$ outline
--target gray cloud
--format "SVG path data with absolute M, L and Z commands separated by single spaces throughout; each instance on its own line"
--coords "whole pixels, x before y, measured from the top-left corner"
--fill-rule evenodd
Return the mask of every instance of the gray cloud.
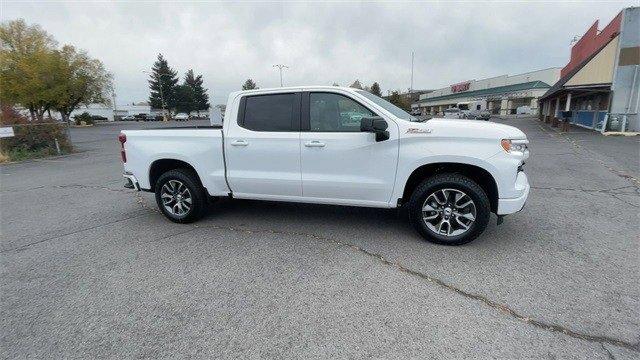
M 37 3 L 1 2 L 0 16 L 2 20 L 22 18 L 31 23 L 38 23 L 61 43 L 69 43 L 86 50 L 94 57 L 101 59 L 114 75 L 119 103 L 146 100 L 148 96 L 146 77 L 140 70 L 149 69 L 159 51 L 181 75 L 189 68 L 203 74 L 214 103 L 223 103 L 230 91 L 238 90 L 246 78 L 253 78 L 261 88 L 279 86 L 278 72 L 272 64 L 283 63 L 292 67 L 284 73 L 285 85 L 318 84 L 329 85 L 335 82 L 345 86 L 357 78 L 365 85 L 377 80 L 384 89 L 408 89 L 410 78 L 410 51 L 415 50 L 414 88 L 434 88 L 469 79 L 516 73 L 566 64 L 569 54 L 569 42 L 574 35 L 580 35 L 599 17 L 603 26 L 625 6 L 634 6 L 634 1 L 608 2 L 542 2 L 352 3 L 151 3 L 84 3 L 72 1 Z

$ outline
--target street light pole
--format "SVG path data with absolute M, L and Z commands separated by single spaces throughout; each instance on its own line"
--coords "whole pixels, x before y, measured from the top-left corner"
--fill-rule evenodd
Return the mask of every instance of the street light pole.
M 159 84 L 161 99 L 161 105 L 163 116 L 163 121 L 167 121 L 166 112 L 166 104 L 164 99 L 163 90 L 163 85 L 161 81 L 160 80 Z M 159 75 L 162 76 L 162 74 Z
M 280 79 L 280 86 L 283 87 L 282 70 L 284 68 L 289 68 L 289 67 L 283 64 L 276 64 L 272 66 L 279 69 Z
M 411 54 L 411 73 L 410 90 L 410 96 L 411 96 L 413 89 L 413 85 L 414 67 L 414 51 L 412 51 Z

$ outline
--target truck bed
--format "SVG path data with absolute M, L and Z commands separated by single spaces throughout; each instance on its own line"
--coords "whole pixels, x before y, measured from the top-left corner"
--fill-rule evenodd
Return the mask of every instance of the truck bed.
M 192 166 L 200 176 L 202 183 L 211 196 L 225 196 L 229 191 L 225 178 L 222 126 L 190 126 L 188 127 L 180 127 L 138 130 L 123 130 L 122 133 L 126 135 L 125 150 L 126 148 L 127 161 L 124 165 L 125 171 L 135 175 L 142 190 L 151 190 L 150 179 L 150 169 L 159 162 L 168 159 L 185 162 L 185 167 Z
M 166 127 L 154 129 L 141 129 L 144 130 L 165 130 L 186 129 L 223 129 L 222 125 L 195 125 L 191 126 L 182 126 Z

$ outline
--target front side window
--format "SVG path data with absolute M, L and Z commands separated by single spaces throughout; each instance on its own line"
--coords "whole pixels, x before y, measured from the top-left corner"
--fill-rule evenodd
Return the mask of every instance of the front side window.
M 310 131 L 315 132 L 360 132 L 360 120 L 364 117 L 371 117 L 375 115 L 372 112 L 354 100 L 342 95 L 331 93 L 310 93 L 309 98 L 309 115 Z
M 372 94 L 367 91 L 363 90 L 355 90 L 360 94 L 377 105 L 383 108 L 389 112 L 393 115 L 400 119 L 414 122 L 416 121 L 420 121 L 417 117 L 412 116 L 402 109 L 384 99 Z
M 271 95 L 267 95 L 251 96 L 246 98 L 242 127 L 250 130 L 259 131 L 270 131 L 277 132 L 292 131 L 295 108 L 295 94 L 275 94 Z

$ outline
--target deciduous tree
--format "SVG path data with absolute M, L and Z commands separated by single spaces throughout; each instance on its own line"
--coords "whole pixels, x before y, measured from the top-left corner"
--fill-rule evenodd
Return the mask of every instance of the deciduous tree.
M 0 94 L 0 100 L 7 103 L 21 105 L 29 110 L 32 120 L 42 119 L 44 114 L 52 109 L 59 111 L 64 119 L 68 120 L 70 113 L 81 104 L 98 103 L 108 103 L 108 94 L 112 89 L 111 75 L 106 71 L 103 64 L 98 60 L 90 58 L 86 52 L 77 50 L 68 44 L 59 49 L 55 40 L 37 25 L 27 25 L 24 20 L 15 20 L 0 24 L 0 83 L 2 87 Z
M 93 103 L 106 104 L 110 103 L 109 95 L 113 92 L 112 75 L 105 68 L 102 62 L 96 59 L 92 59 L 85 51 L 78 51 L 73 46 L 65 45 L 62 49 L 54 53 L 55 61 L 54 77 L 58 78 L 57 84 L 53 89 L 53 99 L 51 107 L 59 112 L 65 121 L 69 121 L 70 114 L 81 105 L 88 105 Z
M 50 109 L 54 99 L 52 90 L 56 85 L 53 69 L 56 63 L 54 52 L 57 44 L 53 37 L 37 25 L 27 25 L 25 21 L 21 19 L 0 24 L 0 83 L 2 87 L 0 93 L 0 101 L 11 104 L 19 104 L 28 109 L 31 115 L 32 120 L 41 119 L 46 111 Z

